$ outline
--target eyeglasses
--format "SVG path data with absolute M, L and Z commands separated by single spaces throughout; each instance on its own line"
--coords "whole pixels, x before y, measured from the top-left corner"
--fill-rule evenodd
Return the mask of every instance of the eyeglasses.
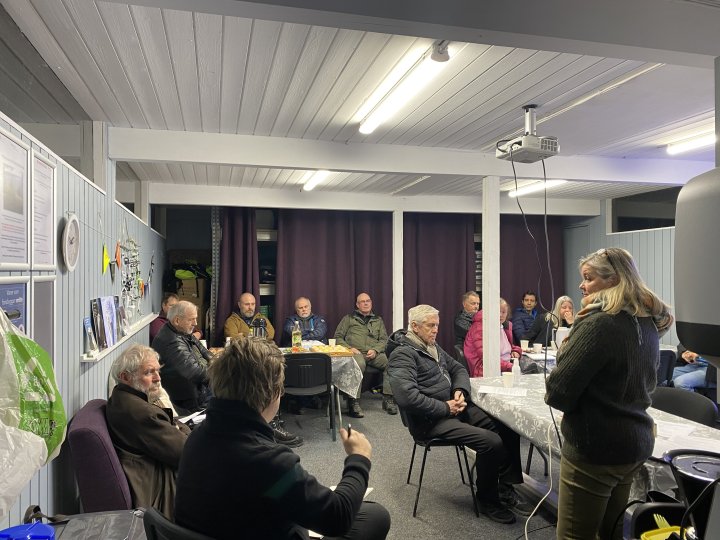
M 595 255 L 598 256 L 602 257 L 603 256 L 607 258 L 608 262 L 615 273 L 617 274 L 617 271 L 614 264 L 613 263 L 610 253 L 606 248 L 603 248 L 596 251 Z

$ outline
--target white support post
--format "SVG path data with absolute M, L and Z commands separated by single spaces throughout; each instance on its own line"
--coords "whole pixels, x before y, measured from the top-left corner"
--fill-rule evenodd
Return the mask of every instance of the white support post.
M 500 339 L 499 324 L 500 272 L 500 178 L 496 176 L 488 176 L 483 179 L 482 216 L 482 238 L 483 270 L 482 293 L 483 325 L 483 376 L 490 377 L 500 375 Z
M 141 220 L 150 225 L 150 214 L 149 191 L 149 182 L 138 181 L 135 186 L 134 209 L 135 213 Z

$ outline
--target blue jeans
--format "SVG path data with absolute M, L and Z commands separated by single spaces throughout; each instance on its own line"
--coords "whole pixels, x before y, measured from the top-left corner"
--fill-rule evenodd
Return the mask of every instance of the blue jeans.
M 687 364 L 686 365 L 675 368 L 673 372 L 673 383 L 675 387 L 690 391 L 694 391 L 695 388 L 705 386 L 705 382 L 707 365 Z M 714 386 L 712 383 L 708 386 Z

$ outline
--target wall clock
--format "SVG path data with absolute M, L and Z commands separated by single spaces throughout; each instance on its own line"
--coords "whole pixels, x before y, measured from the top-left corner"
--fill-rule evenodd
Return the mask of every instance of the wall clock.
M 62 233 L 62 250 L 64 263 L 69 272 L 74 271 L 78 263 L 80 251 L 80 231 L 79 222 L 75 214 L 70 213 Z

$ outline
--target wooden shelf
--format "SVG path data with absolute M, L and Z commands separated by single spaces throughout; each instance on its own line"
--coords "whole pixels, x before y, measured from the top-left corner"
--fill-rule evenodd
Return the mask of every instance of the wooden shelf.
M 83 354 L 80 358 L 80 362 L 89 362 L 93 363 L 98 362 L 118 348 L 131 337 L 148 325 L 159 315 L 154 313 L 153 313 L 146 316 L 137 322 L 130 326 L 130 329 L 127 335 L 126 335 L 117 342 L 111 346 L 98 352 L 94 355 Z

